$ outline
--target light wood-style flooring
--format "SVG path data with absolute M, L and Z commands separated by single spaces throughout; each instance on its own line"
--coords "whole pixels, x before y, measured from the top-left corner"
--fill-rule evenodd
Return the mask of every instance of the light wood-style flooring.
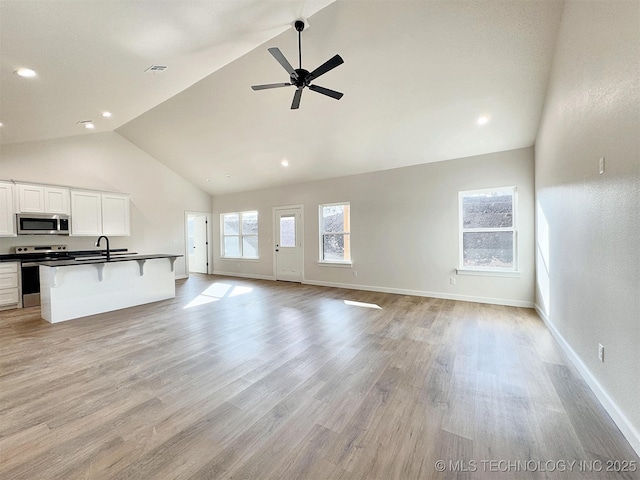
M 178 282 L 176 299 L 52 325 L 39 318 L 39 308 L 0 312 L 0 479 L 432 479 L 454 478 L 487 479 L 638 479 L 640 472 L 606 472 L 608 464 L 621 471 L 623 461 L 640 469 L 640 461 L 581 378 L 569 364 L 533 310 L 454 301 L 215 276 L 196 275 Z

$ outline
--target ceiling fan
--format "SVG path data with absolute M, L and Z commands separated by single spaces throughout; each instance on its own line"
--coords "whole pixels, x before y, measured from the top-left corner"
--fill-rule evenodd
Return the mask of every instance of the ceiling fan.
M 279 49 L 276 47 L 269 48 L 268 50 L 290 75 L 290 82 L 260 85 L 255 85 L 251 87 L 254 90 L 259 90 L 291 86 L 297 86 L 290 109 L 298 109 L 300 104 L 301 97 L 303 89 L 307 87 L 311 90 L 338 100 L 343 96 L 343 93 L 319 86 L 310 84 L 312 81 L 343 63 L 343 59 L 338 55 L 336 55 L 314 70 L 310 72 L 302 68 L 301 51 L 301 33 L 305 26 L 303 21 L 299 20 L 294 23 L 295 28 L 298 33 L 299 59 L 300 68 L 294 69 Z

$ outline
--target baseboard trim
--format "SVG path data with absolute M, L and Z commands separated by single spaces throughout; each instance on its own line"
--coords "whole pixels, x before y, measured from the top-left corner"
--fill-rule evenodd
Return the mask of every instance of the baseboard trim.
M 188 275 L 184 274 L 180 274 L 182 275 L 176 275 L 175 278 L 177 280 L 184 279 L 188 278 Z
M 233 272 L 227 272 L 216 270 L 214 270 L 213 273 L 215 275 L 227 276 L 245 278 L 255 279 L 262 280 L 275 280 L 275 277 L 266 275 L 262 275 L 248 274 Z
M 329 287 L 358 290 L 407 295 L 435 298 L 480 303 L 501 305 L 528 308 L 534 308 L 534 302 L 494 298 L 449 294 L 417 290 L 398 289 L 398 288 L 372 286 L 367 285 L 347 284 L 310 280 L 306 279 L 301 282 L 304 284 Z
M 594 376 L 578 355 L 555 327 L 549 318 L 539 306 L 535 304 L 534 308 L 560 346 L 587 383 L 603 407 L 607 412 L 618 427 L 631 446 L 634 451 L 640 456 L 640 433 L 634 427 L 625 415 Z

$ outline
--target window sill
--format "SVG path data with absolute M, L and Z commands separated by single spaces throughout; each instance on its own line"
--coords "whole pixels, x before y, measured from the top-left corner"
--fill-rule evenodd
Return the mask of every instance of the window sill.
M 521 278 L 521 271 L 511 271 L 489 270 L 479 269 L 457 268 L 455 272 L 459 275 L 482 276 L 504 277 L 511 278 Z
M 252 262 L 260 262 L 259 258 L 254 258 L 234 257 L 223 257 L 225 256 L 219 258 L 222 260 L 233 261 Z
M 348 268 L 352 268 L 352 262 L 334 262 L 320 261 L 316 263 L 319 265 L 317 266 L 326 267 L 331 267 Z

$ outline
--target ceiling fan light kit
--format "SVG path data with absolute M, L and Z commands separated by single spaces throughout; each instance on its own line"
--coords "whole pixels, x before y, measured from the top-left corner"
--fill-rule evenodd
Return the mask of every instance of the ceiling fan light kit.
M 301 41 L 301 33 L 304 29 L 305 25 L 303 21 L 299 20 L 293 24 L 298 34 L 299 60 L 299 69 L 294 69 L 286 58 L 277 47 L 271 47 L 268 50 L 272 55 L 288 73 L 291 80 L 287 83 L 279 83 L 259 85 L 255 85 L 251 87 L 254 90 L 259 90 L 292 86 L 296 87 L 291 107 L 291 109 L 298 109 L 300 104 L 301 97 L 303 89 L 307 87 L 312 91 L 325 95 L 338 100 L 343 96 L 343 93 L 310 83 L 315 79 L 340 65 L 344 62 L 340 55 L 336 55 L 314 70 L 310 72 L 302 68 Z

